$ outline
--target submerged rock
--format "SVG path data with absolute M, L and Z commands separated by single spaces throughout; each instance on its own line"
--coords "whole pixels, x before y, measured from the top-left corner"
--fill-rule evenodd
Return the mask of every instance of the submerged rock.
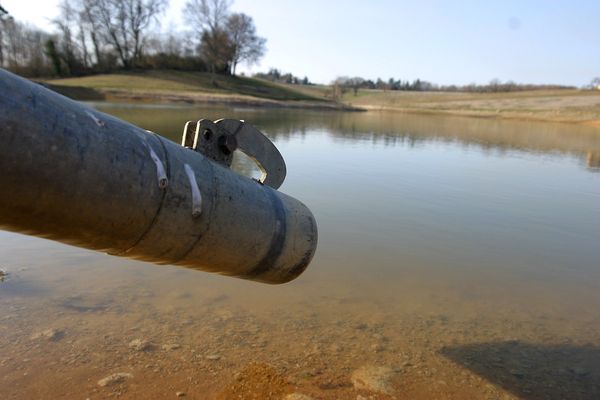
M 60 330 L 52 328 L 33 334 L 30 338 L 34 340 L 39 339 L 46 339 L 52 341 L 57 341 L 64 337 L 64 332 Z
M 169 343 L 167 344 L 163 344 L 161 347 L 163 350 L 168 351 L 179 349 L 181 348 L 181 345 L 177 343 Z
M 376 366 L 363 366 L 351 374 L 351 381 L 355 388 L 359 390 L 366 390 L 386 394 L 392 394 L 393 390 L 391 386 L 390 381 L 394 374 L 394 370 L 388 367 Z
M 313 398 L 307 395 L 299 393 L 290 393 L 292 394 L 288 394 L 285 398 L 285 400 L 314 400 Z
M 128 347 L 133 350 L 136 351 L 147 351 L 152 349 L 153 345 L 148 341 L 144 339 L 135 339 L 130 342 L 129 341 Z
M 119 372 L 120 373 L 115 373 L 108 376 L 102 379 L 97 382 L 99 386 L 104 387 L 124 382 L 127 379 L 133 378 L 133 375 L 129 373 Z

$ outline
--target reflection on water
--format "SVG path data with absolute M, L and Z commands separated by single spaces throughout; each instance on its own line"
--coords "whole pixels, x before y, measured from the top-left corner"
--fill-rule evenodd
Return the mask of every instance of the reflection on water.
M 317 399 L 465 398 L 590 399 L 600 398 L 600 317 L 597 312 L 600 300 L 600 190 L 600 130 L 587 126 L 375 113 L 328 113 L 292 110 L 196 109 L 189 107 L 130 107 L 98 105 L 101 109 L 178 141 L 185 121 L 192 119 L 230 117 L 248 120 L 272 138 L 286 159 L 289 175 L 281 190 L 302 200 L 313 210 L 319 224 L 319 250 L 306 273 L 291 284 L 274 287 L 177 268 L 144 264 L 0 231 L 0 268 L 9 274 L 0 287 L 0 398 L 163 398 L 183 392 L 187 398 L 281 398 L 292 391 Z M 235 167 L 245 174 L 254 174 L 250 159 L 237 158 Z M 110 385 L 98 386 L 98 380 L 120 373 Z
M 592 170 L 600 171 L 600 152 L 596 152 L 590 151 L 587 154 L 587 166 Z

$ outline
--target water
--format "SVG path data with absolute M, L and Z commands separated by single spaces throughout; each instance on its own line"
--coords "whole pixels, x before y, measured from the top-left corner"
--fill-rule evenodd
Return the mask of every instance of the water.
M 0 232 L 0 267 L 8 273 L 0 287 L 0 398 L 172 398 L 180 390 L 189 398 L 279 398 L 294 391 L 320 399 L 393 398 L 600 399 L 600 130 L 587 126 L 395 114 L 108 105 L 96 104 L 98 108 L 178 141 L 185 121 L 192 119 L 228 117 L 244 119 L 258 127 L 274 141 L 287 161 L 288 176 L 281 190 L 305 202 L 315 214 L 319 227 L 319 247 L 311 266 L 297 281 L 281 286 L 270 286 L 183 269 L 145 264 L 6 232 Z M 364 366 L 389 367 L 387 394 L 354 388 L 352 375 Z M 117 371 L 133 374 L 122 383 L 100 388 L 97 381 Z M 248 159 L 237 158 L 236 169 L 247 175 L 255 174 Z M 128 344 L 137 338 L 149 343 L 144 351 Z

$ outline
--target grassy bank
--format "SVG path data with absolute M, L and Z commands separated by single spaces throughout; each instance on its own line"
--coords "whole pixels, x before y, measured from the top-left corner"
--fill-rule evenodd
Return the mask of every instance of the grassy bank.
M 536 90 L 502 93 L 465 93 L 401 91 L 392 91 L 361 89 L 355 94 L 351 89 L 342 95 L 341 102 L 353 107 L 367 110 L 468 116 L 525 120 L 587 123 L 600 126 L 600 91 L 594 90 L 561 89 L 555 90 Z M 296 89 L 306 95 L 324 98 L 330 90 L 327 86 L 301 86 Z
M 253 78 L 216 75 L 207 73 L 175 71 L 137 71 L 126 73 L 120 73 L 61 79 L 46 80 L 42 83 L 64 95 L 80 100 L 93 100 L 161 102 L 210 103 L 268 107 L 292 107 L 305 108 L 344 109 L 348 107 L 329 101 L 322 96 L 312 94 L 297 90 L 291 85 L 284 85 Z
M 566 89 L 562 90 L 542 90 L 502 93 L 465 93 L 359 90 L 356 96 L 351 90 L 344 94 L 339 102 L 333 102 L 328 97 L 331 89 L 322 85 L 286 85 L 253 78 L 216 75 L 206 73 L 175 71 L 137 71 L 128 73 L 122 73 L 43 81 L 51 88 L 70 97 L 81 100 L 104 100 L 117 101 L 207 103 L 262 107 L 283 107 L 329 109 L 390 111 L 410 113 L 424 113 L 514 119 L 565 122 L 579 122 L 600 125 L 600 91 Z

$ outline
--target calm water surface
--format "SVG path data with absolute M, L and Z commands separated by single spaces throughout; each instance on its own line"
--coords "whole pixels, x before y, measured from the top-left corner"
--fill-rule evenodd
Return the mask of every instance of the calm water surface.
M 145 264 L 6 232 L 0 232 L 0 267 L 9 273 L 0 287 L 0 398 L 176 398 L 175 392 L 185 392 L 187 398 L 283 398 L 288 393 L 302 393 L 315 399 L 468 398 L 501 399 L 600 399 L 600 129 L 585 126 L 375 113 L 341 113 L 301 111 L 109 105 L 95 104 L 100 109 L 179 142 L 185 120 L 230 117 L 252 122 L 272 139 L 285 157 L 289 175 L 280 190 L 301 200 L 312 209 L 319 225 L 319 248 L 312 264 L 298 280 L 282 286 L 270 286 L 178 268 Z M 358 368 L 387 367 L 383 392 L 358 389 L 352 384 Z M 101 388 L 96 381 L 118 371 L 133 375 L 122 382 Z M 237 158 L 235 167 L 247 176 L 256 173 L 247 159 Z M 146 344 L 136 349 L 135 338 Z

